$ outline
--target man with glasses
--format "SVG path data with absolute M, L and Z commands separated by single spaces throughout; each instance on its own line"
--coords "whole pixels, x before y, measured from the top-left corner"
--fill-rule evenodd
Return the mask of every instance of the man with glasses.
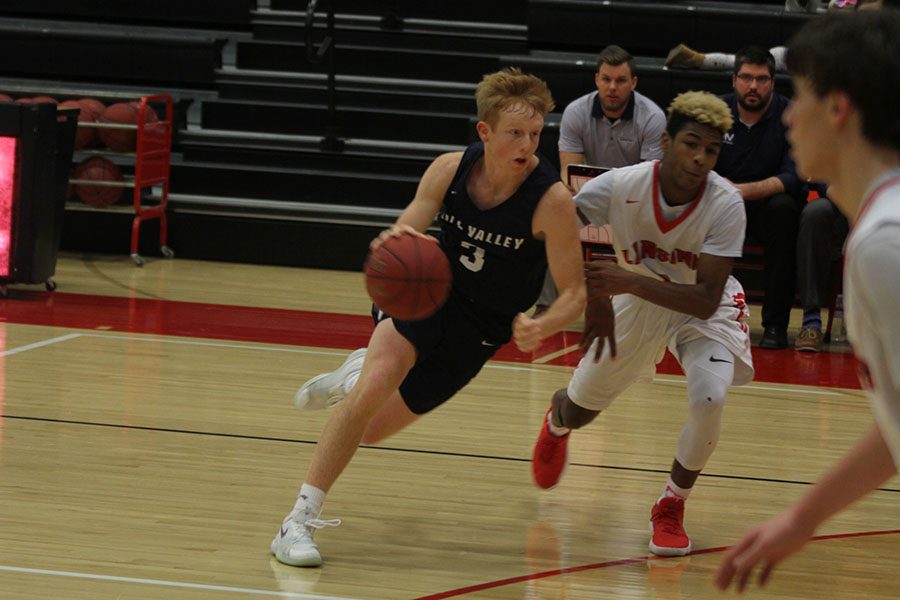
M 763 279 L 764 297 L 762 309 L 763 334 L 759 347 L 769 349 L 779 349 L 787 347 L 787 328 L 794 297 L 796 274 L 796 249 L 799 220 L 802 204 L 800 199 L 801 183 L 790 155 L 782 116 L 790 101 L 774 91 L 775 59 L 769 51 L 757 46 L 747 46 L 736 53 L 732 82 L 734 92 L 721 97 L 731 108 L 735 126 L 725 135 L 715 171 L 735 184 L 742 194 L 747 212 L 747 240 L 763 244 L 765 248 Z

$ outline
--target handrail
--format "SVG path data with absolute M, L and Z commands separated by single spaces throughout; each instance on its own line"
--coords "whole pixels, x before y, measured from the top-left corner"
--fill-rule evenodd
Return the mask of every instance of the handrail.
M 306 11 L 305 22 L 306 47 L 307 59 L 309 63 L 320 63 L 328 55 L 327 75 L 328 83 L 328 114 L 327 133 L 320 143 L 322 150 L 338 152 L 344 150 L 344 141 L 337 136 L 338 130 L 336 110 L 336 79 L 334 54 L 335 48 L 334 39 L 335 25 L 334 0 L 328 5 L 326 34 L 317 50 L 315 50 L 313 39 L 314 21 L 318 0 L 309 0 Z

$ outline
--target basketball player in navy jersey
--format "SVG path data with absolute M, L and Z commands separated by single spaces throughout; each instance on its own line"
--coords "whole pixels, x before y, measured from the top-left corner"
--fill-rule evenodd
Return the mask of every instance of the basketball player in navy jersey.
M 780 562 L 802 548 L 825 520 L 876 489 L 897 473 L 900 462 L 900 311 L 896 308 L 900 290 L 900 114 L 896 108 L 900 92 L 900 14 L 893 11 L 873 11 L 831 16 L 810 22 L 788 43 L 787 64 L 794 76 L 794 97 L 784 119 L 798 168 L 812 178 L 829 181 L 837 207 L 846 215 L 852 226 L 846 245 L 844 279 L 845 313 L 849 339 L 861 364 L 860 379 L 867 391 L 876 421 L 852 450 L 784 512 L 751 531 L 725 553 L 714 579 L 722 590 L 733 582 L 741 592 L 759 564 L 759 584 L 763 585 Z
M 576 212 L 569 193 L 553 164 L 535 154 L 546 114 L 553 109 L 553 100 L 544 81 L 510 68 L 484 77 L 476 92 L 479 141 L 462 151 L 441 155 L 426 169 L 414 198 L 391 229 L 372 242 L 373 249 L 391 236 L 422 233 L 437 219 L 442 231 L 440 243 L 452 266 L 453 282 L 448 301 L 434 316 L 415 322 L 398 321 L 375 311 L 378 322 L 367 348 L 353 352 L 337 371 L 312 378 L 296 393 L 295 404 L 304 409 L 320 408 L 340 402 L 321 435 L 295 505 L 282 524 L 271 545 L 272 553 L 283 563 L 296 566 L 319 566 L 323 561 L 313 538 L 314 530 L 340 522 L 319 519 L 324 497 L 351 459 L 360 443 L 374 443 L 396 433 L 453 396 L 476 374 L 501 345 L 513 338 L 520 350 L 531 351 L 546 337 L 557 332 L 582 314 L 586 297 Z M 524 314 L 540 293 L 547 265 L 562 293 L 544 314 L 534 320 Z

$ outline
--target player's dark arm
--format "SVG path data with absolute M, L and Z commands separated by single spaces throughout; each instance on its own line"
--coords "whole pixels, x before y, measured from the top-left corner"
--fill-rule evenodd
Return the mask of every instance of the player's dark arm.
M 588 263 L 586 267 L 587 286 L 589 298 L 602 294 L 611 295 L 629 293 L 666 308 L 702 319 L 709 318 L 718 308 L 725 285 L 732 270 L 733 258 L 701 254 L 698 263 L 697 280 L 695 284 L 681 284 L 663 281 L 625 270 L 610 261 L 601 260 Z

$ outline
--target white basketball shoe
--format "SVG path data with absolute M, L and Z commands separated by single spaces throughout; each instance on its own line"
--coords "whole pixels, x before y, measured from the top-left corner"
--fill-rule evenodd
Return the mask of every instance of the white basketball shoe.
M 294 397 L 294 406 L 302 410 L 317 410 L 333 406 L 345 398 L 352 387 L 348 385 L 348 380 L 353 373 L 357 375 L 361 372 L 367 348 L 361 348 L 350 353 L 341 366 L 335 371 L 318 375 L 308 380 L 298 391 Z
M 271 551 L 280 562 L 288 565 L 302 567 L 319 567 L 322 563 L 322 557 L 313 538 L 315 530 L 331 526 L 337 526 L 341 524 L 340 519 L 326 520 L 314 518 L 310 512 L 305 511 L 301 512 L 293 512 L 286 517 L 271 544 Z

